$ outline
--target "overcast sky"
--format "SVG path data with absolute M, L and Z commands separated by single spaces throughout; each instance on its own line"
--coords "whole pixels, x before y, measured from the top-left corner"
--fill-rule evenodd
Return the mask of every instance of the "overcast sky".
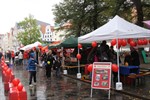
M 53 19 L 54 17 L 51 10 L 52 10 L 54 4 L 58 4 L 58 3 L 63 0 L 0 0 L 0 34 L 5 34 L 3 33 L 9 32 L 11 27 L 14 27 L 15 23 L 20 21 L 24 20 L 24 18 L 29 16 L 29 14 L 33 15 L 37 20 L 40 20 L 51 24 L 55 23 L 52 21 L 54 21 Z

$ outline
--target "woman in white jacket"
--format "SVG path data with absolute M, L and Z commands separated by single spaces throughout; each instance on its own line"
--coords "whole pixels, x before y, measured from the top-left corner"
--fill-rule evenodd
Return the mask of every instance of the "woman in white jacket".
M 23 59 L 23 55 L 21 51 L 18 56 L 19 61 L 19 65 L 23 65 L 23 61 L 22 63 Z

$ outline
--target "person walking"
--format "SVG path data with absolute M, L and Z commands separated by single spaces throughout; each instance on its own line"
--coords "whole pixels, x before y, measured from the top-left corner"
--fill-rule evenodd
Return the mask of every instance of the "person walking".
M 13 50 L 11 53 L 12 62 L 14 65 L 15 54 Z
M 23 62 L 23 56 L 22 52 L 19 52 L 18 58 L 19 60 L 19 65 L 22 65 L 23 64 L 22 60 Z
M 51 77 L 51 70 L 54 60 L 53 56 L 52 55 L 52 51 L 50 50 L 49 49 L 46 60 L 46 66 L 45 64 L 46 68 L 46 77 L 49 78 Z
M 33 86 L 32 83 L 32 79 L 34 79 L 34 85 L 36 85 L 36 69 L 37 61 L 35 59 L 35 55 L 36 54 L 32 53 L 31 52 L 30 57 L 28 61 L 28 68 L 27 68 L 30 74 L 29 79 L 29 86 L 32 87 Z
M 59 56 L 56 56 L 55 64 L 54 64 L 56 72 L 56 77 L 62 77 L 60 76 L 61 74 L 60 75 L 61 64 L 61 60 Z
M 27 61 L 29 57 L 29 56 L 27 51 L 24 51 L 23 54 L 23 65 L 26 66 L 27 65 Z

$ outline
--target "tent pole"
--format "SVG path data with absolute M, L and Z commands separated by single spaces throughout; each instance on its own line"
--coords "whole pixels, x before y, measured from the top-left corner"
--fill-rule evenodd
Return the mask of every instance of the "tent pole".
M 78 58 L 78 73 L 80 73 L 80 60 Z M 80 52 L 79 51 L 79 47 L 78 50 L 78 55 Z
M 118 82 L 120 82 L 120 73 L 119 68 L 120 70 L 119 65 L 119 49 L 118 45 L 119 47 L 118 42 L 118 37 L 117 39 L 117 60 L 118 72 Z

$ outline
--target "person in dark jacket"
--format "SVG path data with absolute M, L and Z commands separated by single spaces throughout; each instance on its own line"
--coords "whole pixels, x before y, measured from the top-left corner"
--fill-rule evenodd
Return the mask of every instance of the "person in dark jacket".
M 50 49 L 47 55 L 46 62 L 46 66 L 45 64 L 46 68 L 46 77 L 49 78 L 51 77 L 51 69 L 53 65 L 54 59 L 52 55 L 52 51 Z
M 130 47 L 131 53 L 131 58 L 133 67 L 134 66 L 139 66 L 140 64 L 139 54 L 138 53 L 134 47 Z
M 131 66 L 132 64 L 132 57 L 127 51 L 125 54 L 124 65 L 126 65 Z
M 56 77 L 60 77 L 60 73 L 61 65 L 61 60 L 59 56 L 57 56 L 55 62 L 54 66 L 55 66 L 56 73 Z
M 28 61 L 28 68 L 27 68 L 30 74 L 29 81 L 29 86 L 33 86 L 32 83 L 32 79 L 34 79 L 34 85 L 36 85 L 36 69 L 37 61 L 35 59 L 35 54 L 33 53 L 30 54 L 30 59 Z

